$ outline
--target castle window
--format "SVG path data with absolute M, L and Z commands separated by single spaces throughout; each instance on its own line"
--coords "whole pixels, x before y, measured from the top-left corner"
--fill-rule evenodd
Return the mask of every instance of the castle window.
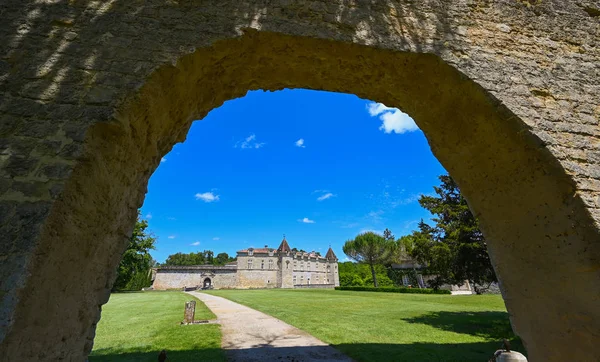
M 269 260 L 269 269 L 273 269 L 273 260 L 271 260 L 273 259 Z
M 310 278 L 307 278 L 307 284 L 310 285 Z
M 253 264 L 253 260 L 252 259 L 248 259 L 248 269 L 252 269 Z
M 297 268 L 297 261 L 294 261 L 294 267 L 293 265 L 295 271 Z
M 293 279 L 293 283 L 294 285 L 297 284 L 297 278 L 294 274 Z
M 265 259 L 261 260 L 261 269 L 264 269 L 264 260 Z
M 319 281 L 319 277 L 317 274 L 316 279 L 317 284 Z
M 307 264 L 307 271 L 310 271 L 311 269 L 311 264 L 309 261 Z
M 302 276 L 301 275 L 300 284 L 304 284 L 304 277 Z
M 301 261 L 300 266 L 301 271 L 304 271 L 304 263 L 302 262 Z
M 288 261 L 286 261 L 286 269 L 289 269 L 289 266 L 290 262 Z

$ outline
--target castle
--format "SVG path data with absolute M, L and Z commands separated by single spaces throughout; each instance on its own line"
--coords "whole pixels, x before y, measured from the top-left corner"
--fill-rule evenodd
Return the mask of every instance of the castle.
M 268 248 L 250 248 L 237 251 L 237 261 L 223 266 L 205 265 L 183 266 L 168 266 L 157 268 L 152 288 L 157 290 L 186 288 L 193 287 L 222 289 L 227 288 L 237 289 L 256 288 L 332 288 L 339 285 L 338 260 L 330 246 L 324 258 L 313 251 L 309 253 L 293 251 L 284 237 L 278 249 Z

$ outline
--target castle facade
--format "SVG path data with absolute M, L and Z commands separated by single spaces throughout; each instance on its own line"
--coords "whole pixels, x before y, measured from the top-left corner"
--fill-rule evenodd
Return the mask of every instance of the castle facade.
M 314 252 L 306 252 L 292 251 L 285 238 L 277 249 L 269 248 L 248 248 L 237 252 L 237 261 L 223 266 L 206 265 L 184 266 L 168 266 L 157 268 L 152 287 L 157 290 L 189 288 L 195 287 L 221 289 L 274 288 L 332 288 L 339 285 L 338 260 L 330 246 L 324 258 Z

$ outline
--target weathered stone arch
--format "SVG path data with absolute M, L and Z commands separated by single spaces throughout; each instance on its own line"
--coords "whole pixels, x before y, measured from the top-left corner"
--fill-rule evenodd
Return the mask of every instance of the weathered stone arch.
M 105 303 L 135 215 L 143 200 L 149 176 L 172 145 L 183 140 L 193 119 L 200 119 L 213 108 L 252 89 L 273 90 L 298 87 L 350 93 L 398 107 L 411 114 L 426 135 L 434 153 L 459 183 L 474 211 L 480 217 L 515 330 L 525 341 L 531 360 L 591 360 L 599 354 L 600 323 L 599 140 L 600 93 L 597 2 L 552 0 L 536 5 L 518 1 L 350 1 L 219 2 L 218 6 L 199 0 L 164 2 L 160 1 L 58 2 L 8 0 L 0 9 L 0 137 L 0 354 L 11 360 L 82 360 L 90 350 L 101 304 Z

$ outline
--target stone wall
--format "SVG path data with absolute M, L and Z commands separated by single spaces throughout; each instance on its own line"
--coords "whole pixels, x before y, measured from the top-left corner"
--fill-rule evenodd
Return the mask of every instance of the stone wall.
M 295 281 L 294 285 L 303 284 L 309 284 L 309 279 L 311 284 L 328 284 L 328 273 L 325 271 L 294 271 L 292 277 Z
M 238 271 L 238 282 L 237 287 L 242 289 L 247 288 L 277 288 L 277 270 L 246 270 L 242 269 Z
M 532 361 L 589 360 L 599 355 L 600 313 L 598 306 L 600 243 L 600 161 L 599 1 L 591 0 L 323 1 L 198 1 L 97 1 L 4 0 L 0 5 L 0 353 L 7 360 L 84 360 L 91 347 L 102 304 L 106 302 L 150 176 L 174 143 L 183 141 L 192 121 L 203 117 L 211 110 L 251 89 L 307 88 L 349 93 L 400 108 L 411 115 L 425 134 L 435 155 L 457 182 L 481 224 L 515 332 L 522 337 Z
M 277 287 L 284 288 L 293 288 L 293 261 L 291 257 L 287 256 L 282 256 L 281 261 L 280 269 L 278 275 L 279 280 L 280 284 Z
M 236 270 L 216 270 L 212 271 L 190 270 L 177 270 L 159 269 L 152 286 L 154 290 L 180 289 L 185 286 L 189 287 L 198 286 L 203 286 L 203 282 L 206 278 L 210 278 L 213 288 L 217 289 L 228 288 L 236 288 L 238 281 Z

